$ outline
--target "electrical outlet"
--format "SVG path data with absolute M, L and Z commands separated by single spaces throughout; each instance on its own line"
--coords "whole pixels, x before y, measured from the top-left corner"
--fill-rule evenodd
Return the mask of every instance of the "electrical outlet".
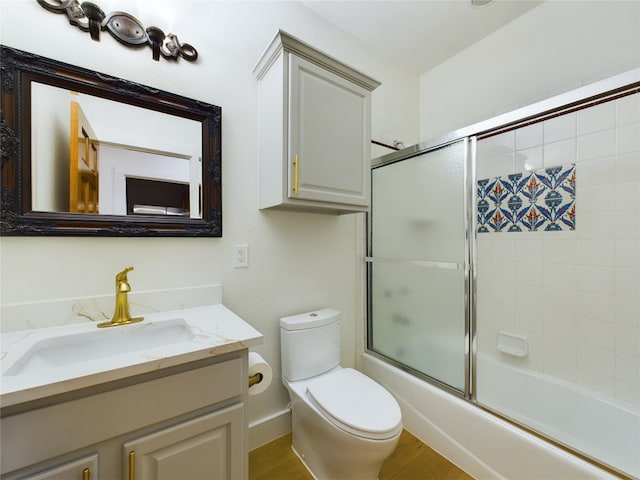
M 248 249 L 248 245 L 234 245 L 233 250 L 233 260 L 234 268 L 246 268 L 249 266 Z

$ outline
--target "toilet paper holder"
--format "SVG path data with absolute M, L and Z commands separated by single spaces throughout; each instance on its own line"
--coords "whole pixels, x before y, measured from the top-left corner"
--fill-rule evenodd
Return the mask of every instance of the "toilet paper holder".
M 250 387 L 261 382 L 263 379 L 264 375 L 261 373 L 257 373 L 248 377 L 248 386 Z

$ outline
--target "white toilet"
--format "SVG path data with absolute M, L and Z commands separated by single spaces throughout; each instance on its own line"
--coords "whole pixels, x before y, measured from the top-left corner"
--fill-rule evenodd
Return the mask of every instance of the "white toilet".
M 340 312 L 333 309 L 324 309 L 287 317 L 280 319 L 282 358 L 282 381 L 290 393 L 292 417 L 293 449 L 317 480 L 376 480 L 385 459 L 394 451 L 402 430 L 401 412 L 398 403 L 386 389 L 365 375 L 353 369 L 340 367 Z

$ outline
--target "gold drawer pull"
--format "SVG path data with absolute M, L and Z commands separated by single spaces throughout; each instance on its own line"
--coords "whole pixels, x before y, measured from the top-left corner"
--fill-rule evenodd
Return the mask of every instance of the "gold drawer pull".
M 135 480 L 135 451 L 131 451 L 129 454 L 129 480 Z
M 299 157 L 300 156 L 296 155 L 293 161 L 294 173 L 294 184 L 292 189 L 294 195 L 298 195 L 299 173 Z
M 89 468 L 85 468 L 83 471 L 82 475 L 82 479 L 85 480 L 90 480 L 90 470 Z

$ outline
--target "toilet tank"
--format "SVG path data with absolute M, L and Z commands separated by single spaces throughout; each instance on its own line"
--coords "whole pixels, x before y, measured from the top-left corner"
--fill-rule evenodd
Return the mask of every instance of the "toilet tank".
M 340 362 L 340 311 L 328 308 L 286 317 L 280 319 L 282 373 L 283 377 L 290 381 L 296 381 L 322 374 L 338 366 Z

